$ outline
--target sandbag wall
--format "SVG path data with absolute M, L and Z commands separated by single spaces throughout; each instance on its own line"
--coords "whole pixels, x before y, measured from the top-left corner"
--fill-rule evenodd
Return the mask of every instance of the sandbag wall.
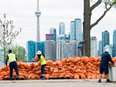
M 52 78 L 56 79 L 60 78 L 71 79 L 99 79 L 99 69 L 101 57 L 96 58 L 92 57 L 88 58 L 89 57 L 80 58 L 75 56 L 73 59 L 73 57 L 69 58 L 70 59 L 65 58 L 60 61 L 56 61 L 53 63 L 54 62 L 50 60 L 46 61 L 46 65 L 44 71 L 45 69 L 45 78 L 48 79 L 54 79 Z M 38 64 L 32 63 L 29 65 L 26 63 L 24 63 L 20 61 L 17 62 L 17 63 L 19 75 L 19 78 L 32 79 L 40 79 L 41 73 L 41 65 L 39 61 Z M 0 72 L 0 80 L 3 80 L 5 78 L 10 78 L 10 70 L 9 66 L 6 67 L 5 65 L 1 67 Z M 16 78 L 17 76 L 14 69 L 13 70 L 13 77 L 11 78 Z M 116 57 L 111 59 L 116 63 Z M 106 78 L 105 75 L 105 73 L 103 73 L 102 78 Z

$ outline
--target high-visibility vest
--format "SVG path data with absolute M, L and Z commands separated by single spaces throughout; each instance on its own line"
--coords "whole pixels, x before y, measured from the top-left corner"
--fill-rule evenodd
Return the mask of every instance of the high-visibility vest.
M 45 59 L 43 55 L 42 56 L 41 54 L 39 62 L 40 60 L 41 64 L 41 65 L 45 65 L 46 63 Z
M 15 54 L 9 53 L 11 54 L 8 54 L 9 59 L 8 60 L 9 64 L 10 63 L 14 61 L 16 61 Z

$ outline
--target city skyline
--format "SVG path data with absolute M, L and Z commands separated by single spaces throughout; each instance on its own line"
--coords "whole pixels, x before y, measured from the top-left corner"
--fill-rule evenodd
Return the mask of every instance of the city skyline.
M 48 0 L 40 0 L 39 2 L 40 2 L 39 7 L 41 8 L 40 10 L 42 13 L 40 19 L 40 41 L 45 41 L 45 34 L 47 34 L 48 33 L 50 28 L 55 28 L 57 31 L 57 35 L 59 32 L 59 24 L 60 22 L 64 22 L 65 24 L 65 32 L 67 35 L 69 31 L 70 33 L 70 22 L 77 18 L 81 18 L 83 24 L 83 0 L 73 0 L 69 1 L 63 0 L 64 1 L 58 0 Z M 7 14 L 7 20 L 13 20 L 15 28 L 16 29 L 22 28 L 22 30 L 21 34 L 19 34 L 14 42 L 26 48 L 26 42 L 30 40 L 32 40 L 36 41 L 36 29 L 37 19 L 34 13 L 37 8 L 37 0 L 33 1 L 33 0 L 28 1 L 26 0 L 10 0 L 12 1 L 1 0 L 0 5 L 2 9 L 0 10 L 1 14 L 0 13 L 0 18 L 3 19 L 3 15 L 4 13 Z M 96 36 L 97 40 L 98 43 L 102 38 L 102 32 L 107 29 L 110 35 L 110 44 L 113 44 L 113 32 L 116 28 L 115 24 L 116 16 L 115 18 L 116 9 L 114 8 L 113 7 L 99 23 L 98 25 L 94 27 L 91 31 L 91 36 Z M 104 9 L 103 4 L 102 4 L 93 12 L 92 17 L 92 22 L 93 22 L 102 14 Z M 61 4 L 61 2 L 63 3 L 65 4 Z

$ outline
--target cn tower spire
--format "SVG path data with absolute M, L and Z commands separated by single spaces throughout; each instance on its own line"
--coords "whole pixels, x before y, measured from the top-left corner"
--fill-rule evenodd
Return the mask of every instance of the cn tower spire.
M 39 0 L 37 0 L 37 12 L 36 10 L 35 14 L 37 17 L 37 31 L 35 32 L 37 32 L 36 36 L 36 40 L 37 42 L 40 41 L 40 30 L 39 21 L 39 17 L 41 14 L 41 12 L 39 10 Z

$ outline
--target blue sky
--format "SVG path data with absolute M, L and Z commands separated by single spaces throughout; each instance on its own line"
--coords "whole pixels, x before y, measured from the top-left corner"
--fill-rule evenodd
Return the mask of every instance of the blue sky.
M 58 35 L 59 31 L 59 24 L 60 22 L 64 22 L 65 24 L 65 31 L 67 35 L 69 31 L 70 33 L 70 22 L 74 20 L 76 18 L 80 18 L 82 21 L 83 23 L 83 0 L 39 0 L 39 10 L 41 11 L 40 22 L 40 40 L 43 41 L 45 40 L 45 34 L 48 34 L 50 28 L 56 28 L 57 32 Z M 32 40 L 36 41 L 36 28 L 37 20 L 35 14 L 35 12 L 37 8 L 37 0 L 0 0 L 0 18 L 3 19 L 3 15 L 4 13 L 7 14 L 7 20 L 13 20 L 15 28 L 16 29 L 22 28 L 22 32 L 19 35 L 14 42 L 26 48 L 26 43 L 28 40 Z M 97 41 L 101 40 L 101 35 L 104 30 L 108 30 L 110 34 L 110 42 L 112 45 L 113 32 L 115 28 L 116 30 L 116 9 L 114 8 L 113 7 L 99 23 L 97 26 L 93 27 L 93 28 L 91 31 L 91 36 L 95 36 L 97 37 Z M 104 5 L 102 4 L 94 10 L 92 14 L 92 22 L 96 22 L 94 21 L 99 18 L 99 16 L 103 13 L 104 9 Z

